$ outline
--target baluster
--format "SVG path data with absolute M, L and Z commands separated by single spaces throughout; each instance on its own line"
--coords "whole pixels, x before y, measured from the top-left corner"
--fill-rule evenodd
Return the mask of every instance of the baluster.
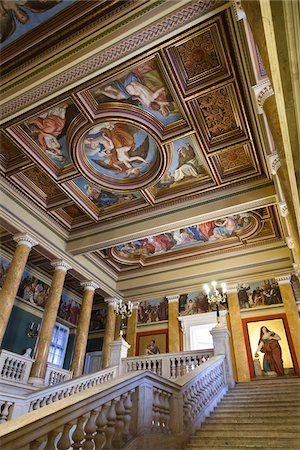
M 59 439 L 58 438 L 62 431 L 62 428 L 58 428 L 58 429 L 53 430 L 48 433 L 48 439 L 45 448 L 42 450 L 56 450 L 57 447 L 56 446 L 55 441 Z
M 72 441 L 73 439 L 72 447 L 74 450 L 77 449 L 81 449 L 82 447 L 82 442 L 85 436 L 84 429 L 84 424 L 86 420 L 87 416 L 86 414 L 83 415 L 78 417 L 76 427 L 72 435 Z
M 152 406 L 153 414 L 153 418 L 152 423 L 153 427 L 153 431 L 157 431 L 157 430 L 160 425 L 159 418 L 159 393 L 158 389 L 154 388 L 153 391 L 153 408 Z
M 14 404 L 13 402 L 3 401 L 5 402 L 1 405 L 0 412 L 0 423 L 2 423 L 6 422 L 9 418 L 11 412 L 10 409 Z M 1 410 L 2 408 L 2 412 Z
M 103 447 L 106 441 L 106 437 L 105 432 L 107 424 L 107 416 L 110 404 L 111 403 L 103 404 L 96 420 L 96 428 L 95 445 L 95 449 L 97 450 L 101 450 Z
M 45 443 L 47 439 L 47 436 L 43 436 L 43 437 L 38 438 L 31 442 L 29 445 L 30 450 L 39 450 L 40 446 Z
M 85 438 L 85 440 L 82 446 L 82 450 L 94 450 L 94 439 L 97 427 L 96 428 L 96 423 L 95 423 L 98 412 L 96 410 L 92 410 L 84 428 Z
M 125 394 L 121 395 L 120 399 L 116 404 L 116 416 L 115 429 L 116 429 L 113 443 L 115 448 L 122 448 L 123 444 L 123 437 L 122 439 L 123 432 L 125 425 L 124 419 L 125 411 L 124 402 L 124 398 L 126 398 L 127 397 L 123 395 Z
M 124 415 L 124 422 L 123 437 L 125 442 L 126 442 L 130 439 L 131 435 L 129 428 L 131 420 L 132 404 L 132 395 L 133 391 L 131 391 L 126 394 L 122 394 L 124 395 L 124 406 L 125 410 Z
M 60 450 L 69 450 L 71 446 L 70 431 L 72 428 L 74 424 L 74 422 L 69 422 L 64 425 L 64 428 L 61 436 L 57 443 L 57 449 Z
M 115 432 L 115 422 L 116 418 L 115 405 L 117 401 L 117 399 L 113 399 L 109 408 L 107 415 L 107 426 L 105 432 L 106 438 L 106 442 L 104 447 L 102 448 L 107 449 L 112 449 L 113 447 L 112 443 Z

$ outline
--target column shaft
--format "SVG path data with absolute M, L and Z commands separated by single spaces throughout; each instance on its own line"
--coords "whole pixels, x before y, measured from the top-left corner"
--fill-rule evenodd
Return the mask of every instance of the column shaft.
M 112 302 L 108 303 L 108 310 L 106 320 L 105 328 L 103 345 L 102 352 L 102 368 L 104 369 L 110 366 L 110 344 L 114 339 L 116 316 L 114 310 L 114 304 L 115 303 Z
M 73 371 L 73 378 L 76 377 L 81 376 L 83 372 L 86 349 L 88 337 L 89 327 L 90 322 L 93 303 L 94 289 L 85 289 L 83 295 L 81 310 L 78 324 L 76 334 L 74 350 L 71 366 L 71 371 Z
M 15 235 L 14 240 L 18 242 L 13 258 L 8 269 L 8 271 L 0 293 L 0 347 L 2 342 L 10 316 L 18 290 L 28 257 L 32 246 L 38 244 L 26 234 L 24 235 Z
M 115 323 L 114 340 L 118 340 L 120 339 L 120 335 L 121 327 L 122 320 L 120 315 L 116 315 Z
M 240 312 L 239 302 L 237 292 L 227 292 L 228 306 L 230 319 L 231 329 L 231 333 L 233 344 L 234 353 L 236 369 L 237 373 L 237 382 L 245 382 L 250 381 L 250 374 L 245 343 L 241 317 Z
M 50 289 L 43 316 L 35 357 L 35 361 L 33 364 L 30 376 L 32 383 L 37 382 L 42 384 L 40 380 L 44 378 L 46 370 L 48 356 L 50 348 L 54 327 L 56 322 L 57 314 L 60 302 L 66 274 L 66 270 L 61 270 L 57 268 L 54 273 Z M 35 379 L 40 379 L 39 381 Z
M 169 352 L 172 353 L 176 353 L 180 352 L 180 336 L 179 332 L 178 313 L 178 305 L 179 296 L 175 296 L 178 297 L 177 299 L 173 299 L 171 300 L 169 296 L 168 298 L 168 325 L 169 347 Z
M 282 298 L 287 319 L 292 340 L 297 360 L 298 365 L 298 369 L 300 369 L 300 319 L 298 310 L 294 295 L 292 288 L 290 284 L 282 284 L 281 285 L 279 281 L 279 286 Z M 300 373 L 297 374 L 300 375 Z
M 128 351 L 128 356 L 130 357 L 134 357 L 136 352 L 136 337 L 137 317 L 137 308 L 133 307 L 132 313 L 131 317 L 129 317 L 127 325 L 127 333 L 126 340 L 129 345 L 130 345 L 130 349 Z

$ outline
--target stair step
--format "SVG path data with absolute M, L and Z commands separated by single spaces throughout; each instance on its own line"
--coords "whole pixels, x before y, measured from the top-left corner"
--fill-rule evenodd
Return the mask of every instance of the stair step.
M 236 404 L 248 406 L 262 406 L 266 404 L 266 400 L 264 399 L 258 399 L 254 400 L 254 399 L 224 398 L 222 401 L 222 405 L 234 405 Z M 294 397 L 291 397 L 291 399 L 283 398 L 272 399 L 268 399 L 268 405 L 276 404 L 277 405 L 286 405 L 287 403 L 292 406 L 294 405 L 297 406 L 299 405 L 299 400 Z
M 267 411 L 266 409 L 266 412 L 262 414 L 262 413 L 254 410 L 250 411 L 249 411 L 242 409 L 238 411 L 234 411 L 235 415 L 237 418 L 242 416 L 245 417 L 256 417 L 260 418 L 261 423 L 264 423 L 266 420 L 266 414 L 268 414 L 268 417 L 273 419 L 274 418 L 278 417 L 278 413 L 275 412 L 277 411 Z M 233 417 L 233 411 L 229 410 L 221 411 L 218 409 L 213 412 L 213 417 L 229 417 L 227 418 Z M 300 412 L 298 411 L 291 411 L 288 415 L 289 419 L 291 416 L 298 419 L 299 421 L 300 416 Z M 280 413 L 281 420 L 286 420 L 286 414 L 282 415 Z
M 215 418 L 213 412 L 212 416 L 206 418 L 205 424 L 209 424 L 212 423 L 217 425 L 221 423 L 230 424 L 235 424 L 239 423 L 244 424 L 249 424 L 249 416 L 240 417 L 242 416 L 234 416 L 236 417 L 225 415 L 227 416 L 219 416 Z M 288 421 L 289 425 L 299 425 L 299 416 L 289 416 Z M 276 423 L 276 428 L 278 424 L 282 424 L 286 421 L 286 417 L 272 417 L 272 424 Z M 255 416 L 251 418 L 251 424 L 260 424 L 261 426 L 262 421 L 261 417 Z
M 244 409 L 242 405 L 237 405 L 239 404 L 233 405 L 227 405 L 219 404 L 217 407 L 219 411 L 228 411 L 237 412 L 245 410 L 246 407 L 248 412 L 249 411 L 257 411 L 257 405 L 252 404 L 248 405 L 244 405 Z M 285 412 L 291 411 L 295 411 L 299 410 L 299 404 L 295 407 L 288 405 L 284 405 L 280 406 L 280 413 Z M 259 413 L 260 412 L 268 413 L 271 409 L 267 406 L 263 406 L 265 407 L 260 407 Z M 274 411 L 272 412 L 278 414 L 276 413 L 278 412 Z
M 212 433 L 219 431 L 236 431 L 234 430 L 242 431 L 251 432 L 256 434 L 257 430 L 257 423 L 261 423 L 260 421 L 249 423 L 249 421 L 242 423 L 239 421 L 234 422 L 230 422 L 226 420 L 226 421 L 220 423 L 220 421 L 210 422 L 206 422 L 202 425 L 200 431 L 197 433 L 201 433 L 205 431 Z M 296 421 L 291 424 L 289 419 L 288 423 L 283 423 L 281 418 L 280 422 L 276 424 L 276 431 L 291 432 L 300 433 L 300 422 Z M 275 431 L 271 430 L 272 436 Z
M 191 443 L 195 442 L 199 439 L 214 438 L 220 437 L 221 438 L 228 438 L 232 439 L 241 438 L 243 440 L 247 438 L 253 438 L 254 435 L 256 439 L 259 438 L 264 440 L 264 437 L 271 438 L 276 439 L 274 438 L 285 439 L 285 438 L 292 439 L 298 439 L 300 444 L 300 431 L 293 432 L 278 430 L 257 430 L 256 428 L 255 435 L 252 430 L 229 430 L 225 429 L 221 430 L 206 430 L 201 428 L 196 435 L 192 437 Z
M 239 438 L 231 438 L 225 437 L 221 439 L 215 438 L 203 438 L 196 442 L 189 444 L 187 448 L 191 448 L 195 449 L 200 448 L 205 448 L 211 450 L 215 446 L 232 449 L 238 448 L 242 449 L 249 448 L 253 448 L 267 449 L 278 448 L 286 450 L 295 449 L 299 450 L 299 446 L 300 442 L 299 439 L 287 438 L 279 439 L 281 438 L 272 439 L 268 439 L 265 443 L 263 438 L 247 438 L 243 439 Z

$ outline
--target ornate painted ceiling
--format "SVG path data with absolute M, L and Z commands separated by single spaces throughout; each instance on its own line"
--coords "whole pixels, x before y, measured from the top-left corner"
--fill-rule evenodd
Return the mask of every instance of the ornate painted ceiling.
M 250 85 L 254 83 L 257 70 L 263 80 L 264 72 L 256 52 L 256 66 L 251 66 L 251 51 L 245 45 L 245 35 L 238 23 L 231 3 L 213 0 L 174 2 L 136 1 L 63 2 L 60 10 L 45 22 L 41 15 L 41 24 L 21 36 L 13 29 L 20 10 L 31 9 L 30 2 L 2 2 L 1 19 L 6 25 L 7 40 L 3 35 L 3 90 L 6 95 L 2 108 L 1 147 L 1 172 L 8 185 L 51 219 L 71 244 L 70 252 L 92 252 L 94 258 L 116 273 L 127 271 L 134 272 L 157 263 L 199 258 L 204 254 L 216 254 L 282 241 L 282 228 L 275 205 L 275 196 L 266 162 L 267 147 L 265 129 L 257 114 Z M 95 240 L 81 249 L 71 243 L 109 230 L 116 230 L 108 239 Z M 160 227 L 159 217 L 183 211 L 184 220 Z M 145 231 L 131 234 L 118 231 L 136 222 L 145 224 Z M 214 207 L 214 201 L 232 203 L 231 212 Z M 203 211 L 217 211 L 209 216 L 191 214 L 200 205 Z M 234 207 L 234 198 L 244 196 L 247 200 Z M 54 10 L 56 1 L 34 3 L 47 5 Z M 147 227 L 147 222 L 157 220 L 157 226 Z M 17 9 L 9 8 L 7 3 L 16 5 Z

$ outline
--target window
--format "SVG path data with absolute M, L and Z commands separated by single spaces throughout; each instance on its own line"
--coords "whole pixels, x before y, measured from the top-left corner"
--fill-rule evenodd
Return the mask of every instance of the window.
M 60 324 L 56 324 L 54 328 L 53 334 L 47 361 L 50 364 L 57 365 L 55 366 L 62 367 L 63 365 L 68 340 L 69 330 L 68 328 Z

